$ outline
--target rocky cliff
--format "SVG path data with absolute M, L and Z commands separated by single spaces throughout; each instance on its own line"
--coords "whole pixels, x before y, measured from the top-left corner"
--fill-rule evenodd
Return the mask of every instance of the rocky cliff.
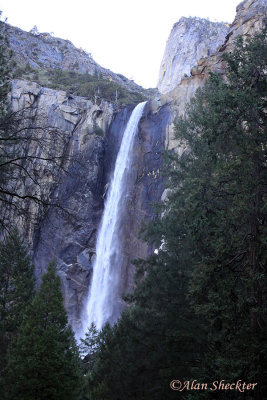
M 40 174 L 42 186 L 52 202 L 56 200 L 60 207 L 50 207 L 40 215 L 37 205 L 31 205 L 31 220 L 17 217 L 19 225 L 31 244 L 33 260 L 38 283 L 49 262 L 56 257 L 64 295 L 65 304 L 70 322 L 75 330 L 79 329 L 83 303 L 87 295 L 95 252 L 96 234 L 103 209 L 105 196 L 111 179 L 122 136 L 131 113 L 133 106 L 125 107 L 118 111 L 113 103 L 102 102 L 98 105 L 79 97 L 70 97 L 64 92 L 41 87 L 35 83 L 15 80 L 12 88 L 11 99 L 13 110 L 26 109 L 30 116 L 36 109 L 32 122 L 37 126 L 41 124 L 64 133 L 68 141 L 67 157 L 63 168 L 58 172 L 56 183 L 50 174 Z M 165 128 L 170 118 L 168 104 L 154 112 L 148 103 L 144 117 L 140 122 L 140 129 L 134 145 L 134 166 L 130 177 L 132 189 L 125 199 L 125 225 L 122 229 L 122 245 L 123 273 L 121 279 L 121 295 L 132 289 L 134 269 L 130 261 L 137 257 L 146 257 L 151 249 L 138 238 L 142 222 L 151 218 L 153 214 L 151 202 L 159 200 L 163 189 L 160 173 L 162 161 L 161 151 L 164 145 Z M 41 149 L 37 143 L 31 143 L 31 154 L 38 152 L 38 157 L 43 157 L 45 149 Z M 55 156 L 60 156 L 61 149 L 55 136 L 52 144 L 55 150 Z M 49 162 L 44 161 L 41 168 L 46 171 Z M 30 181 L 25 183 L 29 191 L 32 182 Z
M 238 35 L 246 36 L 250 36 L 254 34 L 262 28 L 264 19 L 267 15 L 267 4 L 266 0 L 244 0 L 237 6 L 236 11 L 236 16 L 233 22 L 230 27 L 224 46 L 229 46 Z
M 229 25 L 224 23 L 211 22 L 205 19 L 197 18 L 186 18 L 182 17 L 178 22 L 174 24 L 167 42 L 162 62 L 160 68 L 158 84 L 159 91 L 163 94 L 169 92 L 178 85 L 184 76 L 189 76 L 192 67 L 202 58 L 213 54 L 220 45 L 224 42 L 226 34 L 228 33 Z
M 74 72 L 81 74 L 87 74 L 93 76 L 97 75 L 108 81 L 116 83 L 130 91 L 139 93 L 147 97 L 155 94 L 155 90 L 146 90 L 121 74 L 117 74 L 101 66 L 95 62 L 91 54 L 80 48 L 76 48 L 70 41 L 55 37 L 49 33 L 40 33 L 36 31 L 27 32 L 18 28 L 5 23 L 5 30 L 9 43 L 14 55 L 14 59 L 20 71 L 26 67 L 26 71 L 31 68 L 34 70 L 60 70 Z
M 228 32 L 222 44 L 218 47 L 217 51 L 209 56 L 200 58 L 197 62 L 191 69 L 188 75 L 183 77 L 178 85 L 177 85 L 170 91 L 161 95 L 157 101 L 157 105 L 170 104 L 172 121 L 180 114 L 184 112 L 186 104 L 189 103 L 198 88 L 202 87 L 210 72 L 217 72 L 223 75 L 225 68 L 225 64 L 222 59 L 223 52 L 231 52 L 232 47 L 236 38 L 241 35 L 245 38 L 253 35 L 263 27 L 263 22 L 267 14 L 267 0 L 245 0 L 238 5 L 236 9 L 236 16 L 233 22 L 228 28 Z M 179 143 L 174 139 L 173 122 L 166 128 L 166 139 L 165 146 L 170 149 L 174 149 L 180 154 L 183 150 Z
M 32 204 L 31 220 L 18 220 L 23 232 L 27 232 L 28 240 L 31 244 L 37 280 L 39 282 L 42 274 L 46 269 L 49 262 L 56 256 L 62 283 L 66 307 L 73 327 L 84 294 L 88 289 L 91 267 L 91 258 L 94 254 L 95 236 L 103 205 L 104 177 L 104 133 L 108 130 L 114 114 L 114 106 L 109 103 L 103 102 L 98 106 L 85 99 L 77 97 L 68 98 L 65 92 L 43 88 L 36 84 L 25 81 L 14 81 L 11 96 L 11 100 L 14 110 L 27 109 L 27 114 L 31 114 L 34 108 L 40 112 L 35 113 L 33 122 L 36 126 L 40 124 L 61 132 L 68 138 L 68 147 L 66 160 L 63 168 L 59 172 L 56 183 L 51 175 L 41 174 L 42 189 L 49 194 L 52 202 L 55 198 L 60 207 L 52 207 L 40 215 L 37 204 Z M 38 142 L 32 142 L 31 155 L 38 151 L 38 158 L 44 155 L 45 149 L 40 148 Z M 61 155 L 61 149 L 57 144 L 57 136 L 54 135 L 52 144 L 55 150 L 55 157 Z M 49 170 L 48 160 L 42 163 L 42 170 Z M 27 190 L 30 190 L 29 186 L 32 182 L 26 182 Z

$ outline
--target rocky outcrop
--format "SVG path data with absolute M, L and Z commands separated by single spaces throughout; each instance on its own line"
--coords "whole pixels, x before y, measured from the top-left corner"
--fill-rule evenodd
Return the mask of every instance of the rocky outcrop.
M 223 23 L 211 22 L 205 19 L 197 18 L 186 18 L 182 17 L 173 27 L 167 42 L 163 58 L 160 69 L 158 84 L 159 91 L 164 94 L 170 91 L 178 85 L 184 76 L 189 76 L 192 68 L 201 58 L 212 55 L 216 50 L 224 41 L 229 28 L 229 24 Z
M 251 36 L 257 32 L 262 28 L 263 24 L 263 19 L 266 18 L 267 12 L 267 0 L 244 0 L 237 6 L 236 11 L 236 17 L 231 25 L 227 36 L 225 45 L 229 45 L 235 39 L 240 35 L 245 36 Z
M 267 0 L 245 0 L 236 7 L 237 12 L 234 21 L 229 27 L 225 40 L 215 53 L 207 57 L 202 58 L 192 67 L 188 76 L 182 78 L 179 84 L 170 91 L 162 95 L 158 100 L 158 104 L 169 104 L 171 109 L 171 123 L 167 126 L 165 146 L 169 149 L 175 149 L 175 152 L 182 153 L 183 149 L 178 141 L 174 138 L 174 126 L 173 122 L 177 116 L 183 114 L 185 109 L 186 104 L 188 104 L 198 88 L 202 87 L 210 72 L 215 72 L 223 74 L 225 70 L 225 64 L 222 59 L 223 53 L 231 51 L 236 38 L 241 35 L 245 38 L 253 35 L 263 27 L 263 22 L 266 17 L 267 11 Z
M 129 90 L 138 92 L 148 97 L 155 94 L 155 90 L 147 90 L 138 85 L 133 81 L 120 74 L 116 74 L 108 69 L 104 68 L 95 62 L 91 54 L 80 48 L 76 48 L 70 41 L 55 37 L 51 33 L 28 32 L 5 23 L 5 31 L 7 35 L 9 46 L 13 52 L 14 59 L 19 67 L 25 66 L 27 63 L 31 67 L 37 69 L 61 69 L 67 71 L 74 71 L 83 74 L 87 73 L 90 75 L 101 75 L 104 79 L 115 82 Z

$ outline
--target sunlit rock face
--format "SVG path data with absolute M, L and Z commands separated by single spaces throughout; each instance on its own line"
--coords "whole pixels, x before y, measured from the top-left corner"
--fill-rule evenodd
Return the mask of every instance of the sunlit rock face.
M 57 37 L 54 37 L 52 33 L 27 32 L 21 29 L 5 23 L 4 30 L 8 38 L 9 46 L 13 52 L 13 58 L 21 69 L 28 65 L 32 68 L 39 70 L 52 69 L 57 69 L 65 71 L 71 71 L 82 74 L 97 75 L 101 75 L 104 79 L 115 82 L 128 90 L 138 92 L 146 96 L 151 97 L 156 93 L 156 89 L 147 90 L 138 85 L 132 80 L 125 77 L 99 65 L 93 58 L 91 54 L 80 48 L 75 47 L 69 40 L 65 40 Z
M 253 35 L 260 30 L 263 26 L 263 21 L 267 14 L 267 0 L 244 0 L 237 6 L 236 11 L 236 16 L 233 22 L 230 27 L 229 32 L 226 39 L 226 43 L 229 48 L 229 44 L 233 44 L 233 42 L 238 36 L 249 37 Z
M 179 84 L 182 78 L 190 75 L 191 68 L 203 57 L 213 54 L 216 50 L 224 41 L 226 35 L 229 29 L 229 24 L 223 23 L 211 22 L 205 19 L 197 18 L 188 18 L 182 17 L 173 27 L 167 42 L 163 58 L 160 69 L 158 85 L 159 91 L 164 94 L 170 91 Z
M 241 35 L 245 40 L 253 35 L 257 32 L 262 29 L 264 19 L 267 13 L 267 0 L 245 0 L 238 5 L 236 9 L 236 16 L 233 22 L 228 28 L 228 32 L 224 40 L 214 53 L 208 56 L 200 58 L 192 67 L 187 77 L 183 76 L 178 84 L 169 91 L 161 95 L 160 100 L 161 104 L 169 103 L 171 111 L 171 123 L 167 126 L 165 138 L 165 146 L 169 149 L 173 149 L 180 155 L 184 150 L 179 141 L 175 139 L 173 122 L 177 116 L 184 113 L 186 105 L 194 95 L 197 89 L 203 86 L 211 71 L 224 75 L 225 71 L 225 63 L 223 60 L 223 54 L 226 52 L 231 52 L 236 38 Z

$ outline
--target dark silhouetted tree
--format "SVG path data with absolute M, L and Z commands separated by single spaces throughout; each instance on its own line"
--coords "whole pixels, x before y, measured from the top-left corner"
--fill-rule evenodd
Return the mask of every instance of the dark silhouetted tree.
M 63 303 L 63 299 L 60 287 L 60 279 L 56 274 L 56 266 L 54 262 L 48 266 L 47 273 L 43 275 L 41 286 L 31 306 L 27 309 L 25 318 L 19 330 L 17 338 L 11 344 L 9 354 L 7 373 L 7 388 L 6 399 L 16 399 L 24 400 L 41 399 L 73 400 L 78 398 L 81 382 L 81 375 L 78 350 L 73 333 L 67 321 L 67 315 Z
M 12 338 L 16 337 L 19 327 L 22 323 L 26 308 L 32 302 L 35 292 L 35 281 L 34 277 L 33 266 L 28 255 L 27 250 L 19 236 L 17 231 L 13 231 L 4 241 L 0 243 L 0 373 L 1 377 L 0 392 L 4 385 L 3 378 L 7 361 L 7 352 Z

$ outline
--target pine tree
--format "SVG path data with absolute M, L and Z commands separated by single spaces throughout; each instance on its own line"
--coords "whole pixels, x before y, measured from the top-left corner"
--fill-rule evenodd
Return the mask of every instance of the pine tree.
M 185 237 L 189 238 L 192 243 L 190 257 L 193 270 L 193 278 L 190 285 L 191 302 L 195 312 L 203 318 L 208 342 L 207 352 L 197 373 L 204 379 L 212 381 L 220 376 L 230 380 L 241 379 L 259 383 L 254 398 L 260 399 L 263 388 L 263 373 L 266 360 L 266 348 L 264 341 L 266 322 L 266 291 L 264 266 L 265 262 L 266 228 L 266 194 L 265 190 L 266 166 L 266 62 L 267 47 L 266 42 L 266 29 L 245 43 L 239 39 L 233 52 L 225 57 L 227 64 L 226 80 L 216 74 L 212 74 L 203 89 L 199 91 L 188 107 L 186 114 L 176 122 L 176 136 L 188 150 L 182 158 L 170 157 L 168 176 L 171 193 L 165 208 L 166 215 L 161 222 L 165 227 L 173 225 L 186 227 Z M 221 398 L 229 398 L 230 394 L 220 394 Z M 176 247 L 179 255 L 178 241 Z
M 28 255 L 27 250 L 19 236 L 17 231 L 13 231 L 0 245 L 0 370 L 1 378 L 7 363 L 6 356 L 11 339 L 17 335 L 18 329 L 24 317 L 25 309 L 31 302 L 34 296 L 35 290 L 35 281 L 34 277 L 33 266 Z M 1 389 L 3 386 L 3 382 L 1 382 Z
M 79 364 L 78 351 L 72 330 L 68 325 L 66 312 L 64 308 L 60 285 L 60 280 L 56 273 L 55 261 L 48 266 L 47 273 L 43 275 L 41 286 L 32 304 L 28 309 L 24 320 L 19 330 L 18 336 L 16 340 L 12 342 L 9 354 L 8 369 L 7 374 L 8 386 L 6 399 L 18 399 L 22 400 L 45 399 L 50 399 L 65 400 L 78 398 L 79 386 L 81 383 L 81 374 Z
M 199 343 L 203 344 L 199 321 L 190 309 L 186 296 L 189 278 L 184 268 L 187 264 L 186 249 L 179 260 L 165 250 L 160 251 L 159 255 L 151 257 L 147 260 L 138 262 L 138 270 L 141 277 L 133 294 L 127 297 L 131 307 L 123 313 L 117 324 L 111 327 L 107 324 L 99 334 L 96 351 L 88 353 L 88 364 L 89 370 L 86 378 L 87 382 L 85 386 L 85 399 L 96 400 L 123 400 L 126 393 L 129 400 L 170 399 L 175 398 L 176 393 L 170 390 L 170 381 L 177 376 L 184 379 L 190 379 L 197 364 L 202 350 Z

